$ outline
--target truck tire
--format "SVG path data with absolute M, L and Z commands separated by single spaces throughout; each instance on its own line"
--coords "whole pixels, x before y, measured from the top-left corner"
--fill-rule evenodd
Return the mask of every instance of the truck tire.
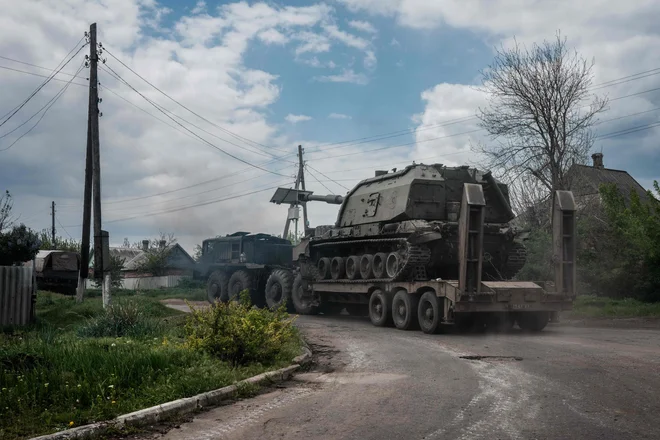
M 227 302 L 229 298 L 228 291 L 228 278 L 225 272 L 217 270 L 212 272 L 208 279 L 207 284 L 207 300 L 212 304 L 216 301 Z
M 442 305 L 441 300 L 436 296 L 435 292 L 428 291 L 422 295 L 419 301 L 417 312 L 420 329 L 427 334 L 432 334 L 437 333 L 441 325 L 444 311 Z
M 520 328 L 524 331 L 539 332 L 543 330 L 547 325 L 549 321 L 549 312 L 523 312 L 518 315 L 517 322 Z
M 390 295 L 379 289 L 375 289 L 371 295 L 369 301 L 369 317 L 373 325 L 380 327 L 391 326 L 392 322 L 392 315 L 391 311 L 392 307 L 392 300 Z
M 411 294 L 404 290 L 398 290 L 393 299 L 392 304 L 392 319 L 396 328 L 403 330 L 407 330 L 415 328 L 418 324 L 417 319 L 419 298 L 415 295 Z
M 277 269 L 272 272 L 268 278 L 265 289 L 265 298 L 266 304 L 269 308 L 274 309 L 278 308 L 284 304 L 286 308 L 290 308 L 292 289 L 293 291 L 293 277 L 291 272 L 287 270 Z
M 299 272 L 295 278 L 293 284 L 293 288 L 291 297 L 293 305 L 297 313 L 301 315 L 316 315 L 319 311 L 317 306 L 312 305 L 305 299 L 304 290 L 304 285 L 302 276 Z
M 238 270 L 229 277 L 228 288 L 229 300 L 240 301 L 239 294 L 244 290 L 248 290 L 251 303 L 258 307 L 262 307 L 264 302 L 256 288 L 253 285 L 252 279 L 249 273 L 244 270 Z

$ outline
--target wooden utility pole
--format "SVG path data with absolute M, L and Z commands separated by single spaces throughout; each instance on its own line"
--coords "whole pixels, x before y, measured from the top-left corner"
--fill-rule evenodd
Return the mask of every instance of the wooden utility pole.
M 295 188 L 297 191 L 300 187 L 301 179 L 303 179 L 303 170 L 302 151 L 302 147 L 300 144 L 298 147 L 299 165 L 298 172 L 296 178 L 295 184 Z M 287 215 L 287 219 L 285 225 L 283 238 L 287 240 L 291 220 L 294 219 L 291 215 L 291 210 L 297 207 L 299 203 L 291 203 L 289 211 Z M 304 220 L 306 223 L 306 208 L 303 203 L 304 216 Z M 296 216 L 295 220 L 296 222 L 296 227 L 295 232 L 297 236 L 297 224 L 298 220 Z M 305 228 L 306 231 L 306 225 Z
M 304 170 L 304 166 L 303 153 L 304 151 L 301 145 L 298 146 L 299 170 L 299 177 L 301 188 L 304 192 L 306 190 L 305 185 Z M 307 207 L 306 202 L 302 202 L 303 210 L 303 235 L 306 236 L 308 232 L 308 224 Z
M 54 247 L 56 239 L 55 219 L 55 203 L 53 200 L 51 205 L 52 225 L 51 230 L 52 240 L 52 244 Z

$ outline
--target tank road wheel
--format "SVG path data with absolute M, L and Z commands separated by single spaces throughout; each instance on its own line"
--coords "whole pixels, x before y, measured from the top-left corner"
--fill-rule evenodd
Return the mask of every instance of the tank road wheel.
M 400 255 L 395 252 L 391 252 L 387 257 L 385 265 L 386 269 L 386 273 L 389 278 L 394 278 L 397 274 L 399 270 L 400 264 Z
M 395 327 L 401 330 L 407 330 L 415 328 L 417 324 L 417 311 L 419 298 L 415 295 L 409 294 L 404 290 L 399 290 L 394 296 L 392 303 L 392 316 Z
M 227 302 L 229 298 L 228 291 L 228 277 L 223 271 L 217 270 L 212 272 L 208 279 L 207 286 L 207 297 L 208 301 L 212 304 L 217 300 L 223 302 Z
M 549 321 L 549 312 L 523 312 L 518 315 L 517 322 L 521 329 L 524 331 L 540 332 L 545 328 Z
M 442 301 L 436 296 L 435 292 L 428 291 L 422 295 L 419 301 L 417 312 L 419 325 L 421 329 L 424 333 L 431 334 L 437 333 L 440 327 L 444 311 Z
M 359 278 L 360 274 L 359 269 L 359 257 L 353 255 L 348 257 L 346 261 L 345 272 L 348 279 L 353 280 Z
M 372 268 L 375 279 L 381 279 L 385 278 L 386 271 L 386 267 L 387 253 L 379 252 L 374 255 L 372 262 Z
M 292 296 L 291 297 L 293 305 L 297 313 L 301 315 L 314 315 L 318 313 L 318 307 L 311 305 L 310 301 L 306 298 L 304 282 L 301 274 L 298 274 L 295 278 L 293 284 Z
M 344 258 L 340 257 L 335 257 L 331 260 L 330 267 L 330 274 L 333 280 L 343 279 L 345 275 L 345 269 Z
M 373 274 L 373 264 L 372 266 L 373 256 L 370 254 L 364 254 L 360 259 L 360 263 L 359 268 L 361 277 L 366 280 L 372 278 Z
M 330 258 L 324 257 L 318 261 L 317 266 L 318 272 L 319 274 L 319 278 L 323 280 L 329 278 L 331 262 Z
M 375 289 L 371 295 L 369 301 L 369 317 L 373 325 L 381 327 L 390 326 L 392 321 L 391 307 L 392 303 L 391 296 L 379 289 Z
M 238 270 L 231 275 L 228 285 L 229 287 L 229 300 L 240 301 L 240 293 L 244 290 L 248 290 L 251 303 L 258 307 L 263 307 L 263 298 L 261 298 L 257 289 L 253 288 L 252 281 L 249 272 L 242 270 Z
M 274 270 L 270 275 L 266 283 L 265 292 L 265 297 L 266 305 L 272 309 L 278 308 L 283 304 L 288 308 L 290 308 L 293 279 L 291 271 L 281 270 Z

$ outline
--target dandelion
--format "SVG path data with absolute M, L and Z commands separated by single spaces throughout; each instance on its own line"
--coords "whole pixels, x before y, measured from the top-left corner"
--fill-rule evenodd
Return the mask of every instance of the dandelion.
M 70 421 L 69 424 L 70 427 L 74 425 L 74 421 Z
M 115 400 L 114 400 L 110 403 L 114 405 L 116 402 Z

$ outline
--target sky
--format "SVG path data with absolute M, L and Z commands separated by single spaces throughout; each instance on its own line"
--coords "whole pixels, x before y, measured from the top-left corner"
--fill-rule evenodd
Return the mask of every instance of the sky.
M 594 93 L 611 98 L 594 131 L 598 137 L 641 126 L 635 133 L 596 140 L 593 151 L 603 151 L 605 167 L 626 170 L 648 189 L 660 175 L 660 126 L 647 126 L 660 120 L 660 65 L 655 48 L 660 47 L 659 1 L 587 0 L 583 1 L 497 0 L 447 1 L 409 0 L 248 1 L 114 0 L 0 0 L 0 116 L 9 113 L 29 96 L 57 66 L 77 52 L 68 64 L 0 129 L 0 189 L 11 191 L 18 220 L 36 230 L 51 228 L 50 204 L 55 201 L 57 235 L 81 239 L 89 69 L 84 67 L 84 34 L 95 21 L 103 50 L 99 73 L 102 222 L 113 246 L 171 233 L 189 252 L 205 238 L 241 231 L 282 234 L 288 207 L 268 202 L 277 186 L 290 186 L 295 179 L 298 145 L 304 146 L 307 188 L 317 194 L 343 194 L 377 169 L 400 168 L 414 162 L 479 165 L 481 159 L 469 146 L 492 141 L 472 117 L 487 99 L 476 87 L 480 85 L 480 71 L 490 64 L 498 47 L 510 47 L 514 41 L 526 45 L 554 39 L 558 31 L 583 58 L 594 61 Z M 309 203 L 310 225 L 333 224 L 336 218 L 337 205 Z

